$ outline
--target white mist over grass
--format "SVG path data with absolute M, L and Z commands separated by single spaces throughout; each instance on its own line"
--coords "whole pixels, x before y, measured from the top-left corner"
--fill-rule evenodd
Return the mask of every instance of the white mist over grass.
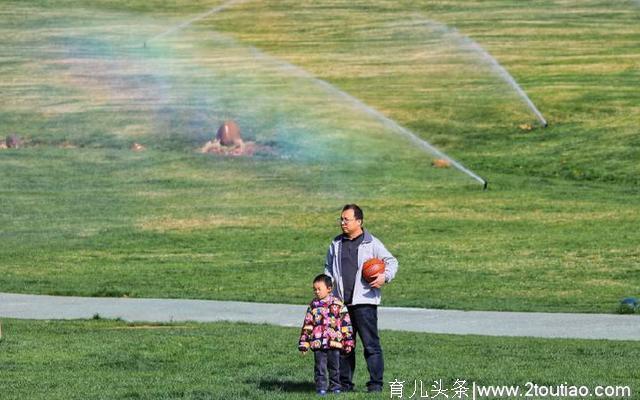
M 455 168 L 486 186 L 487 182 L 482 178 L 425 140 L 419 137 L 414 133 L 360 100 L 323 80 L 319 79 L 300 67 L 294 65 L 267 55 L 255 48 L 250 48 L 256 58 L 271 64 L 293 76 L 313 82 L 325 90 L 330 97 L 337 97 L 341 99 L 351 108 L 357 113 L 367 115 L 379 122 L 390 131 L 404 136 L 420 148 L 432 156 L 437 158 L 446 160 Z
M 316 77 L 299 67 L 267 55 L 256 48 L 250 46 L 249 49 L 256 59 L 263 63 L 267 63 L 292 77 L 313 82 L 325 90 L 330 97 L 337 96 L 353 108 L 356 113 L 363 113 L 378 121 L 388 129 L 395 133 L 399 133 L 407 138 L 414 144 L 434 157 L 446 160 L 454 167 L 465 174 L 481 183 L 486 188 L 487 182 L 475 173 L 467 168 L 414 133 L 355 97 Z M 152 37 L 145 42 L 145 47 L 151 42 L 178 32 L 207 17 L 225 9 L 248 0 L 231 0 L 213 8 L 165 31 Z M 215 39 L 233 47 L 243 47 L 240 43 L 218 33 L 212 32 Z
M 361 157 L 346 149 L 355 145 L 372 159 L 382 157 L 386 151 L 391 155 L 414 151 L 409 147 L 402 149 L 402 144 L 385 134 L 402 135 L 420 150 L 426 152 L 432 157 L 448 160 L 453 167 L 484 185 L 483 179 L 409 130 L 358 99 L 299 67 L 269 55 L 256 48 L 242 44 L 229 37 L 219 33 L 210 33 L 211 42 L 193 55 L 191 65 L 177 65 L 169 57 L 165 61 L 173 64 L 172 69 L 189 68 L 191 76 L 208 75 L 202 83 L 207 87 L 207 93 L 199 93 L 197 102 L 219 115 L 238 120 L 242 126 L 251 127 L 251 135 L 264 142 L 286 143 L 287 148 L 294 149 L 292 157 L 334 160 L 348 158 L 356 162 Z M 184 80 L 173 88 L 194 86 Z M 184 60 L 189 58 L 174 53 L 175 60 Z M 169 42 L 168 46 L 174 48 L 179 47 Z M 172 114 L 171 121 L 179 120 Z
M 356 127 L 343 125 L 345 113 L 336 102 L 312 82 L 279 67 L 263 57 L 258 57 L 256 50 L 236 43 L 221 35 L 207 34 L 208 40 L 203 45 L 190 48 L 181 48 L 178 44 L 184 37 L 163 47 L 154 47 L 149 55 L 149 72 L 162 75 L 170 83 L 172 101 L 156 111 L 158 120 L 168 125 L 162 130 L 176 137 L 182 137 L 195 144 L 210 139 L 219 125 L 225 120 L 232 119 L 239 123 L 245 139 L 275 146 L 281 157 L 304 160 L 341 160 L 346 157 L 345 146 L 349 146 L 349 133 L 365 128 L 363 123 Z
M 49 85 L 68 89 L 71 93 L 44 106 L 49 112 L 61 116 L 56 123 L 61 131 L 76 132 L 80 140 L 97 145 L 109 145 L 114 142 L 99 138 L 109 135 L 158 147 L 186 148 L 194 151 L 213 137 L 218 126 L 226 119 L 234 119 L 240 124 L 244 138 L 274 148 L 274 157 L 323 163 L 348 173 L 350 169 L 390 166 L 383 174 L 393 175 L 392 164 L 398 160 L 428 167 L 431 160 L 424 154 L 447 159 L 459 170 L 482 183 L 482 179 L 410 131 L 358 99 L 298 67 L 220 34 L 194 29 L 175 30 L 176 35 L 164 34 L 146 48 L 136 45 L 136 39 L 128 33 L 110 30 L 107 35 L 99 34 L 100 28 L 85 30 L 71 27 L 52 38 L 53 52 L 39 56 Z M 118 26 L 135 25 L 133 16 L 129 22 L 120 14 L 113 14 Z M 425 176 L 452 176 L 456 173 L 429 169 Z M 99 17 L 106 23 L 112 17 L 106 14 Z

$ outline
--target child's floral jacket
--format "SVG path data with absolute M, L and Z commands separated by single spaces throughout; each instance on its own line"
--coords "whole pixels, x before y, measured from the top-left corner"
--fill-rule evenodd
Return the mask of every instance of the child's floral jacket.
M 355 345 L 355 340 L 353 336 L 353 331 L 349 315 L 346 307 L 342 301 L 331 295 L 322 300 L 314 299 L 310 304 L 307 310 L 304 320 L 299 343 L 299 350 L 304 352 L 310 349 L 315 351 L 316 350 L 338 349 L 345 353 L 351 352 Z

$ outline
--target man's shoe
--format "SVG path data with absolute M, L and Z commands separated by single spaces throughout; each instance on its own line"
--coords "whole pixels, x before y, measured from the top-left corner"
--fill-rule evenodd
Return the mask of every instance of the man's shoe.
M 372 386 L 367 388 L 367 392 L 372 393 L 379 393 L 383 391 L 382 387 L 374 386 Z
M 341 390 L 342 393 L 353 392 L 355 392 L 355 386 L 353 385 L 349 386 L 342 386 L 340 390 Z
M 337 395 L 343 392 L 339 389 L 336 389 L 331 392 L 336 395 Z
M 327 392 L 326 390 L 317 390 L 316 392 L 318 396 L 326 396 Z

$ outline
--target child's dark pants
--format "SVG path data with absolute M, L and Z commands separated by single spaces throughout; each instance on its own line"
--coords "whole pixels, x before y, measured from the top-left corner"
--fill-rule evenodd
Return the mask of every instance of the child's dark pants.
M 340 351 L 335 349 L 329 350 L 318 350 L 314 351 L 314 357 L 315 361 L 314 372 L 316 390 L 325 390 L 334 391 L 340 389 Z

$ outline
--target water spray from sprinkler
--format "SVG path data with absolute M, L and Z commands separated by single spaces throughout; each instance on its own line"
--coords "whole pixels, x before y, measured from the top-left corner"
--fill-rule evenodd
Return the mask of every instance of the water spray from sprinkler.
M 215 7 L 214 7 L 205 12 L 194 17 L 184 22 L 170 28 L 146 40 L 143 44 L 143 48 L 147 48 L 147 43 L 154 41 L 186 28 L 196 22 L 201 20 L 230 7 L 239 4 L 249 1 L 250 0 L 230 0 L 220 5 Z
M 472 39 L 461 33 L 456 29 L 435 21 L 421 19 L 417 22 L 427 26 L 428 28 L 441 34 L 451 36 L 461 45 L 467 47 L 481 56 L 502 79 L 513 88 L 527 106 L 534 114 L 543 128 L 547 127 L 548 123 L 539 110 L 509 72 L 489 53 L 485 49 Z
M 483 185 L 483 189 L 487 189 L 488 185 L 488 181 L 481 177 L 441 151 L 436 148 L 428 142 L 420 138 L 414 133 L 353 96 L 314 76 L 302 68 L 267 55 L 256 48 L 250 47 L 251 50 L 255 57 L 276 64 L 279 68 L 284 69 L 300 77 L 309 79 L 325 89 L 329 93 L 340 96 L 355 107 L 377 120 L 392 131 L 402 134 L 419 147 L 435 156 L 446 160 L 457 169 L 469 176 Z M 143 47 L 147 48 L 147 43 L 161 38 L 183 29 L 194 23 L 231 6 L 249 1 L 250 0 L 230 0 L 223 4 L 213 8 L 202 14 L 196 16 L 185 22 L 175 26 L 150 38 L 143 43 Z M 217 35 L 227 41 L 233 41 L 233 39 L 215 32 L 211 33 Z
M 408 129 L 402 126 L 395 121 L 387 117 L 377 110 L 351 95 L 341 90 L 327 82 L 316 77 L 300 67 L 268 55 L 254 47 L 250 47 L 252 54 L 258 59 L 277 65 L 278 68 L 285 70 L 292 75 L 311 80 L 331 94 L 337 95 L 356 108 L 380 122 L 391 131 L 398 133 L 406 137 L 420 148 L 439 158 L 446 160 L 455 168 L 482 184 L 485 190 L 488 186 L 488 181 L 467 168 L 462 164 L 441 151 Z M 232 41 L 232 39 L 218 33 L 215 33 L 219 40 L 223 40 Z

